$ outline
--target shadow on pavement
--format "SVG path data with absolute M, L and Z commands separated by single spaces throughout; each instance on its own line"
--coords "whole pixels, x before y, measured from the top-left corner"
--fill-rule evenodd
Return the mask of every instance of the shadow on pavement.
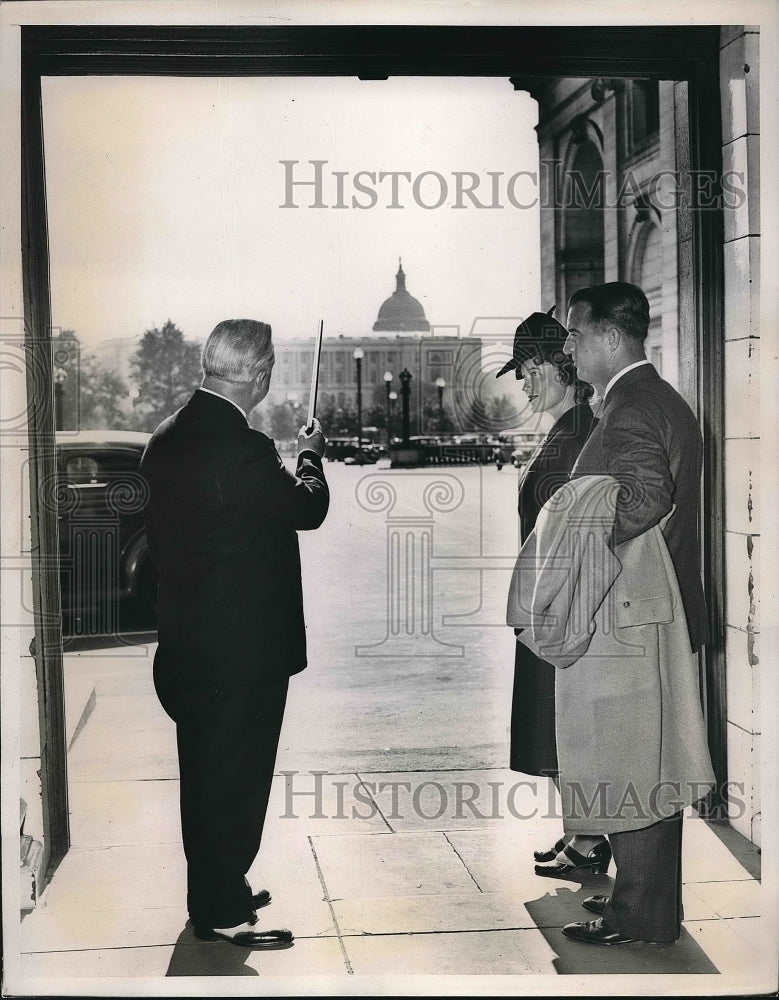
M 259 976 L 259 971 L 245 964 L 252 953 L 250 949 L 218 941 L 201 941 L 194 937 L 191 927 L 188 922 L 176 941 L 166 974 L 167 977 L 195 976 Z
M 684 927 L 679 940 L 671 945 L 658 945 L 639 943 L 607 947 L 572 941 L 563 935 L 561 927 L 570 922 L 595 919 L 595 915 L 582 908 L 581 903 L 592 894 L 609 894 L 614 881 L 604 876 L 589 880 L 584 884 L 569 883 L 572 888 L 555 886 L 556 891 L 525 903 L 528 913 L 556 956 L 553 963 L 557 973 L 562 975 L 597 974 L 717 974 L 719 970 Z

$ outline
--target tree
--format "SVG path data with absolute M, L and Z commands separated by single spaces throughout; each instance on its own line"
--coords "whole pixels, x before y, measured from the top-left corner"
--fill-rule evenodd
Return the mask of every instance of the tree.
M 422 408 L 423 426 L 422 433 L 450 433 L 458 429 L 455 424 L 447 408 L 439 406 L 437 390 L 425 389 L 423 396 Z
M 520 416 L 514 402 L 510 396 L 506 395 L 499 395 L 490 399 L 487 405 L 487 415 L 495 430 L 499 431 L 516 426 L 520 419 Z
M 80 372 L 80 429 L 128 429 L 128 418 L 121 405 L 128 399 L 128 387 L 122 378 L 114 372 L 101 366 L 93 356 L 82 357 Z
M 376 403 L 367 410 L 364 416 L 365 426 L 371 426 L 382 430 L 386 428 L 387 414 L 386 403 Z
M 295 437 L 298 428 L 294 423 L 292 410 L 288 403 L 280 403 L 273 406 L 270 411 L 271 434 L 274 439 L 280 441 L 290 440 Z
M 485 399 L 471 399 L 467 402 L 459 419 L 462 430 L 469 430 L 484 434 L 498 434 L 520 424 L 521 416 L 510 396 L 506 395 L 499 396 L 490 396 Z
M 168 319 L 161 329 L 155 328 L 146 331 L 132 359 L 132 377 L 138 392 L 136 410 L 140 417 L 140 429 L 151 431 L 166 417 L 182 406 L 201 380 L 200 357 L 200 348 L 198 344 L 185 339 L 181 330 Z
M 357 432 L 357 417 L 356 410 L 347 406 L 343 407 L 337 406 L 334 400 L 329 399 L 317 410 L 317 416 L 322 426 L 323 431 L 327 437 L 356 436 Z

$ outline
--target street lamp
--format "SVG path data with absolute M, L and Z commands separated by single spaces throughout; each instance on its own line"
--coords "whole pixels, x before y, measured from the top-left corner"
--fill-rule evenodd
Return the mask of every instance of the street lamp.
M 56 367 L 54 374 L 55 408 L 55 430 L 59 430 L 63 429 L 64 417 L 64 385 L 68 378 L 68 373 L 63 367 Z
M 386 414 L 387 436 L 387 447 L 389 451 L 391 443 L 390 431 L 391 409 L 390 403 L 391 389 L 391 384 L 393 380 L 393 375 L 391 371 L 388 370 L 384 373 L 383 378 L 385 383 L 386 397 Z
M 394 391 L 390 391 L 388 394 L 388 440 L 391 444 L 392 437 L 391 434 L 391 430 L 394 407 L 394 405 L 398 398 L 398 393 Z
M 362 361 L 365 353 L 361 347 L 357 347 L 352 354 L 356 364 L 357 400 L 357 419 L 358 427 L 357 450 L 357 456 L 361 456 L 362 418 Z
M 402 438 L 404 446 L 408 448 L 409 440 L 409 409 L 410 383 L 413 375 L 405 368 L 400 374 L 401 386 L 402 408 Z
M 439 376 L 435 382 L 438 394 L 438 428 L 440 434 L 443 427 L 443 394 L 446 383 L 443 377 Z

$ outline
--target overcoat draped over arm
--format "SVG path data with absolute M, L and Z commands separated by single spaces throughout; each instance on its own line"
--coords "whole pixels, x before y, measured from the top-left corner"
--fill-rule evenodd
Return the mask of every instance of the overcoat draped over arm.
M 714 784 L 699 693 L 697 659 L 691 650 L 686 619 L 674 568 L 659 524 L 621 544 L 613 543 L 614 517 L 620 485 L 612 476 L 590 476 L 573 479 L 544 504 L 535 528 L 522 547 L 511 582 L 506 623 L 523 630 L 517 639 L 556 667 L 556 724 L 561 796 L 566 828 L 572 833 L 612 833 L 645 828 L 701 799 Z

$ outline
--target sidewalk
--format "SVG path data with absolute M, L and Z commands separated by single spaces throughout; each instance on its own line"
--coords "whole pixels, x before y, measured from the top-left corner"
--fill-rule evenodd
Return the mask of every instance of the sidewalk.
M 186 923 L 184 862 L 179 837 L 177 769 L 173 726 L 159 707 L 151 683 L 151 646 L 66 656 L 66 675 L 96 677 L 94 707 L 68 753 L 72 845 L 39 904 L 22 922 L 21 973 L 29 992 L 133 995 L 176 991 L 160 977 L 265 977 L 248 990 L 266 995 L 530 992 L 530 981 L 515 976 L 694 975 L 672 992 L 724 992 L 727 982 L 745 992 L 760 983 L 760 886 L 748 869 L 755 870 L 756 851 L 743 846 L 742 864 L 704 821 L 690 816 L 684 826 L 685 922 L 682 939 L 670 948 L 632 945 L 602 950 L 566 940 L 561 925 L 588 916 L 579 903 L 592 892 L 609 892 L 609 876 L 578 883 L 540 879 L 532 871 L 532 849 L 559 837 L 559 819 L 519 819 L 506 810 L 507 792 L 513 787 L 513 812 L 529 814 L 549 793 L 540 778 L 536 790 L 516 787 L 523 776 L 497 768 L 335 772 L 332 768 L 303 767 L 285 726 L 263 848 L 250 880 L 255 888 L 268 887 L 275 899 L 260 915 L 265 925 L 289 927 L 297 936 L 293 949 L 257 953 L 219 942 L 197 942 Z M 287 721 L 313 716 L 320 699 L 297 680 L 293 685 Z M 548 992 L 588 991 L 579 978 L 542 987 Z M 480 791 L 478 816 L 466 804 L 468 781 Z M 491 814 L 485 789 L 496 787 L 502 817 Z M 228 985 L 201 981 L 195 993 L 222 992 Z M 309 795 L 317 780 L 322 784 L 319 800 Z M 229 995 L 245 990 L 231 983 Z

